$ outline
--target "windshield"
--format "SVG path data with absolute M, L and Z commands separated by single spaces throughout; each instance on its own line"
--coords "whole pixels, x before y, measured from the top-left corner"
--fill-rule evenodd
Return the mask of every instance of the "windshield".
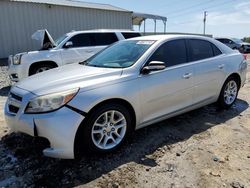
M 118 42 L 111 46 L 105 49 L 92 58 L 89 59 L 85 64 L 85 65 L 98 67 L 117 68 L 125 68 L 130 66 L 134 64 L 144 53 L 155 41 L 151 41 L 141 40 L 143 41 L 137 40 L 130 40 L 126 41 L 122 41 Z
M 55 40 L 55 43 L 57 47 L 64 39 L 68 37 L 67 35 L 64 35 Z
M 239 39 L 235 38 L 232 39 L 232 40 L 237 43 L 243 43 L 243 41 Z

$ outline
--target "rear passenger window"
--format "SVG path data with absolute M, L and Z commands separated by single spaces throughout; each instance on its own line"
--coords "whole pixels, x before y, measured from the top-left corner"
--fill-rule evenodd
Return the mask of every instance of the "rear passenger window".
M 191 59 L 191 61 L 195 61 L 204 59 L 208 58 L 213 57 L 213 50 L 210 42 L 203 40 L 194 39 L 190 39 L 189 42 L 189 55 Z
M 127 32 L 122 32 L 122 34 L 126 40 L 127 39 L 136 37 L 140 37 L 142 35 L 139 33 L 135 33 L 129 32 L 125 33 Z
M 79 34 L 74 36 L 68 41 L 72 41 L 73 45 L 73 47 L 80 47 L 87 46 L 91 46 L 91 41 L 90 34 Z
M 150 58 L 149 61 L 161 61 L 165 63 L 166 65 L 166 67 L 168 67 L 180 64 L 185 63 L 187 62 L 187 58 L 186 49 L 185 40 L 174 40 L 172 41 L 166 42 L 166 43 L 160 46 Z
M 115 33 L 93 33 L 92 36 L 93 36 L 92 40 L 93 38 L 92 45 L 95 46 L 104 46 L 109 45 L 117 41 L 118 41 L 117 37 Z
M 213 50 L 213 55 L 216 56 L 223 54 L 222 53 L 215 45 L 211 43 Z

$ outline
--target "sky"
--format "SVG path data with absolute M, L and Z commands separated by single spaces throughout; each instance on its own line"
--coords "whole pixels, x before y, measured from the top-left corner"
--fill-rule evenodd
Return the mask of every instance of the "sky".
M 206 34 L 211 34 L 215 37 L 233 37 L 237 38 L 250 37 L 250 0 L 136 0 L 138 1 L 132 0 L 87 0 L 88 2 L 109 4 L 123 8 L 131 11 L 158 15 L 167 17 L 167 32 L 178 32 L 199 33 L 203 33 L 203 21 L 204 11 L 207 11 Z M 146 31 L 150 32 L 154 30 L 154 22 L 151 20 L 146 20 Z M 157 21 L 157 31 L 162 32 L 164 27 L 162 21 Z M 139 29 L 136 25 L 133 30 L 137 30 Z M 143 31 L 143 25 L 140 30 Z

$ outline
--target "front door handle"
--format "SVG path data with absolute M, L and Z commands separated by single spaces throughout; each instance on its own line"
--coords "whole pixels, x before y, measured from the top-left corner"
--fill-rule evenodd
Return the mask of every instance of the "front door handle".
M 223 69 L 225 65 L 226 64 L 221 64 L 217 67 L 220 69 Z
M 192 75 L 192 73 L 185 73 L 182 77 L 185 79 L 189 79 Z
M 86 50 L 87 53 L 92 53 L 94 51 L 92 50 Z

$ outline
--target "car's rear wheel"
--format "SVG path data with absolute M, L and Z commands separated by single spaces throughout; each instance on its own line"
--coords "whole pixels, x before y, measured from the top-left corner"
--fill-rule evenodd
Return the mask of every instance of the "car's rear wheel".
M 132 127 L 131 123 L 132 123 L 130 114 L 128 110 L 123 106 L 119 104 L 106 104 L 98 108 L 97 108 L 91 112 L 87 118 L 83 123 L 78 131 L 77 136 L 77 148 L 81 150 L 76 152 L 78 153 L 89 152 L 93 152 L 104 153 L 112 151 L 118 148 L 124 141 L 130 133 Z
M 234 77 L 229 77 L 225 82 L 222 88 L 218 101 L 219 107 L 226 109 L 230 108 L 236 100 L 238 95 L 239 88 L 239 84 L 237 79 Z

